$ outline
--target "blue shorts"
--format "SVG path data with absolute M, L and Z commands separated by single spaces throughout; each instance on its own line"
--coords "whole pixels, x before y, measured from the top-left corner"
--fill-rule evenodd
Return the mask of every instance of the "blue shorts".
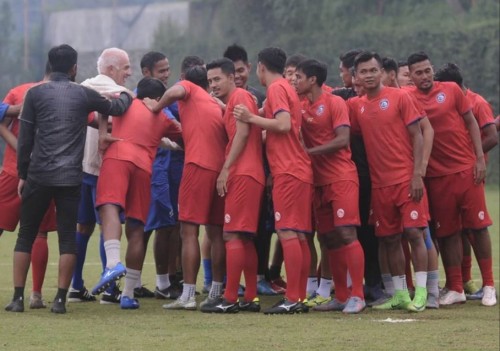
M 159 149 L 156 156 L 153 166 L 153 170 L 151 180 L 151 201 L 148 216 L 144 230 L 149 231 L 155 230 L 166 227 L 172 226 L 176 224 L 176 219 L 171 202 L 171 198 L 169 180 L 170 150 Z
M 172 206 L 175 221 L 179 220 L 178 219 L 178 206 L 179 192 L 180 184 L 183 172 L 184 164 L 184 151 L 172 151 L 171 154 L 170 164 L 168 172 L 169 181 L 170 189 L 170 202 Z

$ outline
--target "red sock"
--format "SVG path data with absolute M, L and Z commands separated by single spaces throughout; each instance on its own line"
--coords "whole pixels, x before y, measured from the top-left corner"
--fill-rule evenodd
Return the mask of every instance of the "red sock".
M 33 288 L 33 292 L 41 293 L 48 261 L 48 251 L 47 236 L 37 236 L 35 240 L 32 248 L 31 259 L 32 270 Z
M 415 290 L 412 277 L 411 259 L 411 255 L 410 248 L 408 241 L 406 239 L 402 238 L 402 245 L 405 258 L 405 271 L 407 286 L 409 290 Z
M 329 249 L 328 252 L 330 267 L 332 274 L 335 286 L 335 297 L 338 301 L 342 303 L 346 302 L 349 297 L 349 291 L 347 287 L 347 265 L 345 255 L 345 247 L 342 247 L 338 249 Z
M 445 270 L 446 278 L 447 281 L 446 286 L 451 290 L 461 293 L 463 292 L 463 284 L 461 272 L 461 266 L 454 266 L 448 267 L 444 266 Z
M 249 240 L 245 240 L 243 241 L 245 252 L 245 262 L 243 271 L 245 279 L 245 293 L 244 297 L 245 301 L 250 302 L 257 296 L 257 279 L 258 259 L 256 250 L 255 246 L 253 242 Z
M 352 284 L 352 291 L 351 295 L 364 299 L 363 281 L 364 277 L 364 253 L 362 248 L 358 240 L 357 240 L 344 247 L 345 256 L 346 260 L 347 268 L 351 276 Z
M 492 266 L 492 257 L 485 259 L 477 259 L 479 267 L 481 272 L 483 283 L 483 287 L 486 286 L 494 286 L 494 280 Z
M 228 301 L 232 303 L 236 302 L 238 298 L 238 291 L 241 275 L 244 267 L 245 261 L 245 251 L 244 246 L 242 240 L 237 239 L 225 242 L 226 254 L 226 274 L 227 276 L 225 293 L 224 294 L 224 298 Z
M 300 283 L 303 257 L 300 243 L 298 237 L 291 237 L 293 238 L 279 239 L 282 245 L 287 281 L 286 298 L 292 302 L 298 302 L 300 298 Z
M 306 298 L 307 292 L 306 293 L 307 287 L 307 283 L 311 262 L 311 256 L 307 239 L 303 239 L 305 240 L 300 240 L 300 244 L 302 253 L 302 262 L 300 280 L 300 286 L 299 297 L 303 302 Z
M 470 256 L 465 256 L 464 254 L 462 261 L 461 268 L 462 272 L 462 276 L 463 282 L 467 282 L 471 280 L 472 280 L 471 274 L 472 262 L 472 257 Z

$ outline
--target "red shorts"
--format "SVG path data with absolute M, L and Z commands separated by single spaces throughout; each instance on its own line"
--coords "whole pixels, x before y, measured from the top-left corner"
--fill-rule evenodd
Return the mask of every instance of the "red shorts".
M 13 232 L 19 223 L 20 215 L 21 200 L 17 191 L 19 180 L 20 179 L 4 172 L 0 172 L 0 229 Z M 56 214 L 54 201 L 52 200 L 40 225 L 39 231 L 44 232 L 55 231 L 57 227 L 56 224 Z
M 334 183 L 322 186 L 315 187 L 314 203 L 316 219 L 316 227 L 319 234 L 325 234 L 334 231 L 335 227 L 350 226 L 359 226 L 360 222 L 358 200 L 359 202 L 359 185 L 353 181 L 339 181 Z
M 145 223 L 147 218 L 150 204 L 151 175 L 131 162 L 127 161 L 107 158 L 103 161 L 97 183 L 96 208 L 106 204 L 114 204 L 120 206 L 125 213 L 125 217 L 135 219 Z
M 216 183 L 218 176 L 218 172 L 209 170 L 192 163 L 187 163 L 184 168 L 179 191 L 179 221 L 187 222 L 202 225 L 215 225 L 222 226 L 224 221 L 224 198 L 218 196 L 216 188 Z
M 485 199 L 484 184 L 474 184 L 473 169 L 456 173 L 446 176 L 426 179 L 426 183 L 429 194 L 429 203 L 432 217 L 435 224 L 437 237 L 445 237 L 453 234 L 459 231 L 463 228 L 470 229 L 482 229 L 491 225 L 492 221 L 488 213 Z
M 292 175 L 284 174 L 279 174 L 273 178 L 273 188 L 272 193 L 275 215 L 275 228 L 282 231 L 289 230 L 304 233 L 312 233 L 312 220 L 311 215 L 312 201 L 314 189 L 313 185 L 302 181 Z
M 242 175 L 237 175 L 230 178 L 227 183 L 227 193 L 225 198 L 224 232 L 242 232 L 255 234 L 257 231 L 259 219 L 260 208 L 262 200 L 264 186 L 251 177 Z
M 427 195 L 424 187 L 424 195 L 420 202 L 415 202 L 409 197 L 410 181 L 381 188 L 372 189 L 372 195 L 373 217 L 375 221 L 375 235 L 381 237 L 402 233 L 405 228 L 423 228 L 428 226 L 429 215 Z

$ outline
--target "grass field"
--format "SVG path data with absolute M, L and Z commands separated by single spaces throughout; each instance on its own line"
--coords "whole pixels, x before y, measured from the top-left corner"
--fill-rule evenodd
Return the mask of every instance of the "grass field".
M 400 312 L 378 312 L 368 309 L 360 315 L 346 316 L 339 313 L 312 313 L 288 316 L 266 316 L 262 314 L 209 315 L 198 312 L 166 311 L 161 308 L 162 301 L 153 299 L 143 299 L 139 311 L 121 311 L 118 306 L 101 305 L 97 303 L 70 304 L 66 315 L 55 315 L 46 310 L 28 310 L 19 314 L 0 311 L 0 350 L 156 350 L 267 350 L 447 350 L 499 350 L 499 306 L 488 308 L 481 306 L 479 302 L 468 302 L 464 305 L 448 307 L 416 314 Z M 16 235 L 5 233 L 0 240 L 0 302 L 7 305 L 12 295 L 12 250 Z M 495 223 L 490 229 L 493 244 L 494 266 L 497 290 L 499 275 L 499 189 L 490 189 L 487 194 L 490 213 Z M 57 259 L 57 241 L 54 234 L 50 234 L 49 241 L 50 249 L 49 264 L 43 293 L 48 301 L 54 296 L 56 289 Z M 95 283 L 99 273 L 98 239 L 96 235 L 89 244 L 85 274 L 89 288 Z M 146 259 L 142 282 L 154 289 L 154 270 L 153 259 L 150 251 Z M 276 297 L 261 298 L 261 303 L 265 308 L 275 302 Z M 480 283 L 478 268 L 475 263 L 473 275 Z M 30 291 L 30 278 L 26 291 Z

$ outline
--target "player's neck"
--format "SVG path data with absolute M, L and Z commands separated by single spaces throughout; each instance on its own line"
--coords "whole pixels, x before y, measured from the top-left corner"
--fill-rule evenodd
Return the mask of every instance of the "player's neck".
M 322 95 L 323 91 L 321 88 L 322 87 L 314 86 L 311 90 L 309 95 L 308 93 L 308 97 L 311 103 L 313 103 L 317 101 L 320 97 Z
M 268 72 L 266 75 L 265 83 L 266 81 L 266 87 L 268 87 L 273 83 L 278 80 L 283 78 L 284 77 L 280 74 L 276 73 Z
M 235 91 L 236 90 L 236 86 L 234 86 L 230 88 L 228 92 L 225 96 L 221 97 L 221 101 L 227 104 L 230 98 Z
M 378 86 L 372 89 L 366 89 L 366 97 L 370 99 L 375 97 L 378 96 L 382 88 L 382 86 L 380 83 Z

